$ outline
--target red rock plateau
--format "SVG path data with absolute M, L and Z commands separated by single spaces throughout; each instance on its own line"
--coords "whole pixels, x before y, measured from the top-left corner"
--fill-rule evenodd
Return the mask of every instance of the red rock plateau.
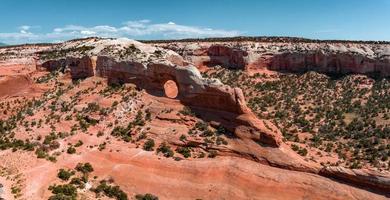
M 389 67 L 390 65 L 390 44 L 385 42 L 326 41 L 320 41 L 295 38 L 247 38 L 243 38 L 198 40 L 168 41 L 155 41 L 155 45 L 173 50 L 181 55 L 187 60 L 199 67 L 220 65 L 235 69 L 244 69 L 248 71 L 255 71 L 263 69 L 292 72 L 316 71 L 320 72 L 336 74 L 348 74 L 352 73 L 369 74 L 376 74 L 385 77 L 390 75 Z
M 360 44 L 273 42 L 178 42 L 147 44 L 127 39 L 110 39 L 88 38 L 50 45 L 31 45 L 0 48 L 0 114 L 1 118 L 0 153 L 0 199 L 67 199 L 136 199 L 135 195 L 150 193 L 162 199 L 388 199 L 390 194 L 390 175 L 388 171 L 359 170 L 340 167 L 323 166 L 296 153 L 285 143 L 281 132 L 271 121 L 260 118 L 248 108 L 242 90 L 222 84 L 219 80 L 202 77 L 200 71 L 216 64 L 253 71 L 270 70 L 314 70 L 336 73 L 379 73 L 384 76 L 389 76 L 390 46 L 386 44 Z M 113 195 L 107 190 L 97 190 L 105 179 L 112 185 L 121 187 Z M 51 186 L 66 185 L 70 187 L 76 187 L 75 195 L 59 192 Z M 78 163 L 90 163 L 94 169 L 87 172 L 77 167 Z M 72 179 L 66 179 L 59 174 L 61 169 L 71 170 Z M 126 196 L 118 197 L 119 191 L 125 192 Z

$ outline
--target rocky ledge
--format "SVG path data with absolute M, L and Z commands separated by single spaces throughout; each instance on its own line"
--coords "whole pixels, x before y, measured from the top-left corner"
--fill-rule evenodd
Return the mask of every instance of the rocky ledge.
M 334 74 L 340 74 L 357 73 L 373 75 L 379 75 L 385 77 L 390 76 L 390 44 L 386 43 L 381 43 L 345 41 L 324 41 L 320 42 L 301 40 L 268 40 L 236 41 L 233 39 L 230 41 L 226 40 L 220 41 L 188 41 L 158 42 L 153 45 L 173 50 L 199 67 L 219 65 L 235 69 L 257 70 L 264 69 L 293 72 L 315 71 Z

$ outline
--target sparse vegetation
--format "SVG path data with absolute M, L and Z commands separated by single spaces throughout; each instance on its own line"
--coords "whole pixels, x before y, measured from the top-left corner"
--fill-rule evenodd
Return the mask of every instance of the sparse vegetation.
M 66 181 L 70 180 L 68 179 L 75 174 L 75 172 L 70 170 L 60 169 L 60 171 L 59 171 L 57 176 L 62 180 Z
M 62 185 L 54 185 L 49 187 L 49 189 L 54 195 L 50 197 L 49 196 L 49 200 L 76 200 L 77 198 L 77 188 L 71 184 L 66 184 Z
M 76 153 L 76 149 L 75 148 L 71 146 L 71 147 L 68 148 L 67 151 L 68 154 L 72 154 Z
M 119 186 L 113 186 L 109 185 L 107 181 L 104 180 L 100 182 L 100 183 L 97 187 L 93 189 L 94 192 L 98 194 L 103 193 L 107 196 L 111 198 L 114 198 L 118 200 L 127 200 L 128 198 L 127 194 L 121 190 Z
M 173 157 L 174 155 L 174 153 L 171 149 L 166 143 L 162 143 L 157 149 L 157 153 L 161 153 L 160 152 L 166 157 Z
M 338 163 L 350 167 L 369 165 L 384 169 L 389 168 L 388 157 L 390 153 L 388 142 L 390 138 L 390 123 L 389 119 L 390 103 L 390 82 L 386 79 L 371 79 L 367 77 L 354 75 L 339 77 L 331 77 L 313 72 L 309 72 L 301 75 L 294 74 L 264 75 L 256 74 L 251 76 L 238 72 L 222 69 L 208 76 L 218 78 L 223 82 L 233 86 L 240 86 L 246 94 L 248 101 L 248 106 L 262 118 L 271 120 L 281 131 L 286 141 L 306 145 L 306 147 L 291 146 L 300 156 L 307 156 L 309 148 L 315 148 L 325 152 L 337 154 L 340 159 Z M 308 134 L 304 140 L 297 136 L 302 133 Z M 204 129 L 204 124 L 197 124 L 198 130 Z M 203 131 L 203 135 L 208 135 L 207 131 Z
M 85 174 L 93 172 L 94 170 L 91 164 L 89 163 L 78 163 L 75 169 L 80 172 L 84 173 Z
M 176 150 L 176 152 L 181 154 L 186 158 L 192 157 L 191 156 L 191 151 L 189 147 L 178 147 Z
M 146 194 L 137 194 L 135 197 L 136 200 L 157 200 L 160 199 L 156 196 L 152 194 L 148 193 Z
M 153 139 L 148 139 L 144 144 L 143 149 L 147 151 L 153 151 L 154 149 L 155 143 Z

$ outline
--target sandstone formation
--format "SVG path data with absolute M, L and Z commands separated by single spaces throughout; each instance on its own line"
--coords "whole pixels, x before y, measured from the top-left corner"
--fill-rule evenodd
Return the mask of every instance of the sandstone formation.
M 236 116 L 245 115 L 244 120 L 238 124 L 246 127 L 245 131 L 240 131 L 244 135 L 257 141 L 277 147 L 281 144 L 281 136 L 280 131 L 271 132 L 261 125 L 261 121 L 256 118 L 247 107 L 242 92 L 239 88 L 232 88 L 222 84 L 219 80 L 203 78 L 197 68 L 185 61 L 178 55 L 175 52 L 154 47 L 137 42 L 133 40 L 123 39 L 96 39 L 95 38 L 85 41 L 73 41 L 53 46 L 51 49 L 38 53 L 39 59 L 37 69 L 55 70 L 56 69 L 69 70 L 73 79 L 84 78 L 94 76 L 106 78 L 112 83 L 135 83 L 138 87 L 155 92 L 163 91 L 165 82 L 172 80 L 177 84 L 178 90 L 178 99 L 186 105 L 193 107 L 223 111 L 234 114 L 232 119 L 237 118 Z M 231 127 L 231 131 L 236 132 L 241 127 Z M 185 64 L 184 66 L 177 64 Z
M 243 69 L 255 71 L 261 69 L 265 69 L 294 72 L 314 71 L 337 74 L 359 73 L 373 75 L 390 76 L 390 44 L 380 44 L 332 41 L 320 43 L 313 42 L 287 41 L 270 42 L 262 41 L 245 41 L 235 42 L 234 40 L 229 42 L 209 42 L 205 41 L 183 42 L 161 42 L 154 45 L 166 48 L 177 52 L 187 60 L 194 63 L 197 67 L 220 65 L 235 69 Z
M 213 80 L 203 79 L 196 67 L 190 65 L 184 66 L 174 64 L 177 62 L 182 64 L 185 62 L 177 60 L 181 57 L 173 52 L 155 48 L 135 41 L 121 39 L 123 40 L 102 40 L 85 42 L 81 44 L 76 43 L 64 44 L 61 46 L 55 46 L 51 50 L 40 53 L 40 59 L 37 67 L 49 70 L 69 68 L 71 74 L 74 79 L 84 78 L 94 76 L 98 76 L 106 78 L 113 83 L 119 83 L 130 82 L 135 83 L 140 87 L 148 89 L 162 89 L 164 84 L 168 80 L 174 80 L 178 85 L 180 99 L 191 104 L 234 112 L 240 114 L 246 112 L 245 104 L 239 104 L 244 101 L 239 89 L 235 89 L 224 86 L 217 80 Z M 50 57 L 53 52 L 62 52 L 68 52 L 69 53 L 57 56 L 52 59 Z M 93 48 L 92 50 L 82 50 L 84 49 Z M 173 62 L 169 61 L 174 57 Z M 197 101 L 192 100 L 197 97 Z M 208 94 L 214 93 L 214 95 Z
M 224 85 L 218 80 L 203 78 L 197 68 L 191 64 L 200 65 L 209 65 L 220 64 L 238 69 L 242 68 L 249 69 L 264 68 L 282 70 L 299 71 L 312 69 L 308 66 L 313 66 L 315 70 L 326 72 L 343 73 L 351 72 L 358 73 L 370 73 L 387 67 L 369 67 L 373 61 L 360 61 L 359 58 L 375 60 L 376 65 L 387 65 L 387 45 L 371 47 L 377 48 L 375 53 L 366 46 L 355 45 L 348 47 L 344 45 L 334 44 L 263 44 L 239 43 L 239 47 L 229 44 L 167 44 L 162 47 L 174 50 L 182 54 L 184 59 L 173 51 L 147 45 L 129 39 L 97 39 L 93 38 L 88 40 L 72 41 L 54 46 L 50 49 L 38 53 L 39 58 L 37 68 L 52 70 L 56 69 L 69 70 L 73 79 L 85 78 L 95 76 L 106 78 L 112 83 L 133 83 L 155 95 L 165 92 L 166 82 L 173 81 L 177 85 L 178 91 L 177 95 L 168 88 L 168 97 L 176 97 L 185 105 L 189 106 L 205 119 L 225 127 L 243 141 L 229 151 L 270 165 L 287 169 L 316 173 L 320 173 L 320 166 L 309 163 L 294 155 L 295 153 L 289 150 L 280 150 L 287 146 L 270 150 L 265 147 L 259 147 L 259 144 L 265 144 L 274 147 L 280 147 L 282 143 L 281 133 L 272 123 L 257 118 L 247 107 L 241 89 Z M 369 180 L 358 178 L 351 183 L 364 183 Z M 344 179 L 346 178 L 335 173 L 331 173 L 331 177 Z M 379 54 L 382 59 L 378 61 L 374 59 Z M 351 57 L 352 55 L 355 62 L 348 63 Z M 390 184 L 384 180 L 383 184 Z M 356 61 L 361 62 L 361 67 Z M 375 182 L 370 186 L 375 187 Z M 388 175 L 384 179 L 389 180 Z
M 369 187 L 374 188 L 375 188 L 379 190 L 386 191 L 390 191 L 390 175 L 388 172 L 378 173 L 372 171 L 366 170 L 362 170 L 348 169 L 340 167 L 326 167 L 321 170 L 320 174 L 330 177 L 339 178 L 339 179 L 347 181 L 352 182 L 363 187 L 371 186 Z
M 46 102 L 49 107 L 37 107 L 38 117 L 31 113 L 29 117 L 37 120 L 43 116 L 58 117 L 58 124 L 43 125 L 41 129 L 31 126 L 34 131 L 29 132 L 23 127 L 16 130 L 15 138 L 24 138 L 40 138 L 56 127 L 59 134 L 82 125 L 82 120 L 102 120 L 97 125 L 87 128 L 89 134 L 78 133 L 54 142 L 58 155 L 56 163 L 37 159 L 33 152 L 13 152 L 9 150 L 0 152 L 0 167 L 5 166 L 20 169 L 25 178 L 26 185 L 23 190 L 27 199 L 37 199 L 50 196 L 49 185 L 56 182 L 56 173 L 60 167 L 73 168 L 78 162 L 91 162 L 95 168 L 94 176 L 113 178 L 128 194 L 154 192 L 163 199 L 194 199 L 198 198 L 245 199 L 387 199 L 389 194 L 390 176 L 385 173 L 376 173 L 369 171 L 351 170 L 338 167 L 324 168 L 318 163 L 306 160 L 295 152 L 284 142 L 281 132 L 271 121 L 258 118 L 247 106 L 242 90 L 222 84 L 219 80 L 203 78 L 199 69 L 219 64 L 236 69 L 272 69 L 281 66 L 278 70 L 303 70 L 300 65 L 309 62 L 312 49 L 321 48 L 321 55 L 328 56 L 334 54 L 336 58 L 313 58 L 314 68 L 332 72 L 328 67 L 334 62 L 344 65 L 346 61 L 339 61 L 345 53 L 346 58 L 359 53 L 347 49 L 344 53 L 335 50 L 322 49 L 321 44 L 308 44 L 300 45 L 280 43 L 256 44 L 245 42 L 240 44 L 228 43 L 183 43 L 157 44 L 160 48 L 127 39 L 108 39 L 91 38 L 50 45 L 34 46 L 29 50 L 21 50 L 27 47 L 13 47 L 9 52 L 20 51 L 22 55 L 12 55 L 10 59 L 27 58 L 30 66 L 33 61 L 37 71 L 31 72 L 29 67 L 20 75 L 20 67 L 6 72 L 0 81 L 0 97 L 5 98 L 13 94 L 11 90 L 21 90 L 26 98 L 24 86 L 34 91 L 34 80 L 49 71 L 59 71 L 63 76 L 55 81 L 54 88 L 61 84 L 66 88 L 81 87 L 74 91 L 70 89 L 63 95 L 58 95 L 57 100 L 64 106 L 56 110 L 51 108 L 51 98 Z M 79 114 L 91 105 L 104 105 L 102 111 L 113 109 L 114 102 L 121 98 L 115 95 L 110 99 L 100 96 L 99 92 L 104 91 L 102 79 L 111 84 L 131 83 L 138 92 L 141 88 L 143 93 L 130 100 L 123 100 L 122 105 L 110 115 L 88 115 L 86 119 L 82 119 Z M 147 131 L 149 137 L 155 139 L 156 145 L 165 143 L 177 148 L 194 147 L 193 154 L 201 149 L 211 152 L 207 157 L 197 157 L 168 159 L 154 152 L 145 151 L 138 148 L 143 144 L 136 140 L 142 136 L 143 131 Z M 137 111 L 146 111 L 144 107 L 148 106 L 149 120 L 146 127 L 128 131 L 135 140 L 126 143 L 112 136 L 113 124 L 118 125 L 117 120 L 133 121 Z M 208 122 L 213 129 L 224 128 L 228 143 L 221 145 L 210 144 L 203 138 L 192 137 L 182 138 L 181 134 L 189 132 L 190 127 L 196 126 L 197 120 Z M 371 73 L 371 68 L 355 69 L 352 65 L 360 62 L 359 58 L 348 68 L 336 68 L 336 72 L 354 72 Z M 66 144 L 75 144 L 81 140 L 85 142 L 85 146 L 78 147 L 77 154 L 67 154 Z M 59 116 L 59 110 L 74 114 L 75 125 Z M 189 107 L 192 113 L 185 116 L 179 114 L 184 107 Z M 71 111 L 67 111 L 66 102 L 71 102 L 75 104 Z M 82 80 L 80 85 L 72 84 L 70 77 L 74 80 Z M 293 53 L 297 48 L 307 49 L 299 54 Z M 100 132 L 112 132 L 103 137 L 99 136 Z M 108 145 L 107 150 L 101 150 L 101 144 Z M 285 61 L 287 52 L 294 56 Z M 384 63 L 383 68 L 374 67 L 374 71 L 387 68 Z M 389 62 L 387 53 L 382 62 Z M 378 49 L 387 45 L 372 45 Z M 365 49 L 365 44 L 355 44 L 360 47 Z M 40 84 L 41 89 L 51 84 Z M 4 54 L 9 51 L 0 49 Z M 300 55 L 305 57 L 302 62 Z M 366 49 L 364 55 L 370 50 Z

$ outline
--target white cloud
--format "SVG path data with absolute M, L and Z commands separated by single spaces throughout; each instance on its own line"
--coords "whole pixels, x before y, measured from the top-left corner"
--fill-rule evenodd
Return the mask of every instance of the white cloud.
M 101 25 L 88 27 L 77 25 L 69 25 L 62 27 L 54 28 L 50 33 L 31 33 L 31 26 L 24 25 L 19 27 L 19 32 L 11 33 L 0 33 L 0 41 L 12 44 L 14 43 L 37 42 L 46 42 L 61 41 L 75 38 L 95 36 L 104 37 L 125 37 L 134 38 L 147 37 L 151 38 L 174 39 L 186 38 L 193 37 L 197 38 L 208 37 L 227 37 L 240 35 L 241 32 L 233 30 L 216 29 L 184 25 L 180 25 L 173 22 L 163 23 L 153 23 L 149 20 L 140 20 L 136 21 L 127 21 L 118 27 L 107 25 Z
M 92 35 L 96 34 L 96 32 L 88 30 L 82 30 L 80 33 L 83 35 Z
M 28 31 L 30 30 L 31 26 L 25 25 L 21 26 L 19 28 L 21 34 L 25 34 L 30 33 Z

